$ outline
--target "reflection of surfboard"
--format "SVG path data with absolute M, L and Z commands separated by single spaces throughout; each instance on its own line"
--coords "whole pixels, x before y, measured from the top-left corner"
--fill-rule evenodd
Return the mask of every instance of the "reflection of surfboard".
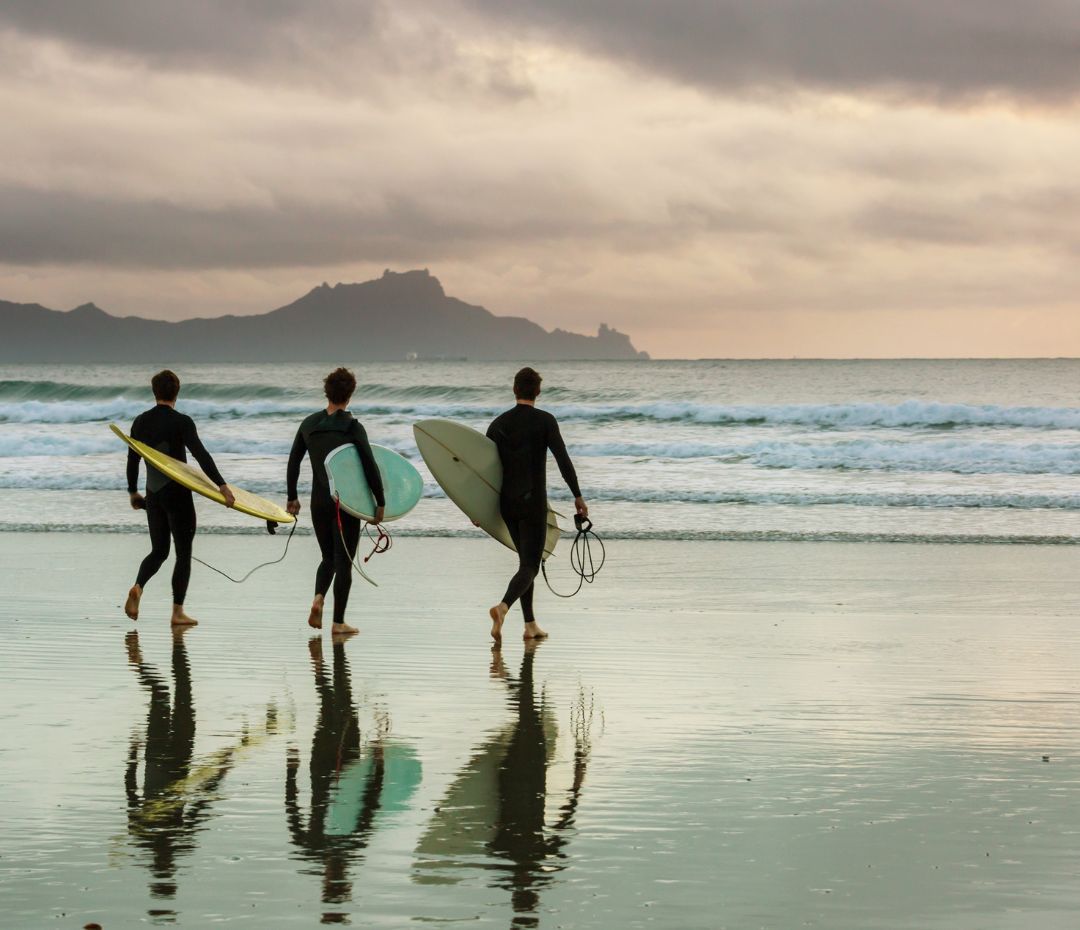
M 378 798 L 378 813 L 383 814 L 405 811 L 422 778 L 422 765 L 411 746 L 388 741 L 378 746 L 372 743 L 366 748 L 364 756 L 348 764 L 338 777 L 329 801 L 326 820 L 326 834 L 332 836 L 346 836 L 355 832 L 362 812 L 362 803 L 374 765 L 374 754 L 382 751 L 384 768 L 382 789 Z
M 332 497 L 338 496 L 343 509 L 360 519 L 370 519 L 374 515 L 375 502 L 367 483 L 356 447 L 351 443 L 337 448 L 326 457 L 325 462 Z M 415 466 L 401 455 L 385 447 L 373 444 L 371 448 L 382 480 L 386 504 L 384 522 L 400 519 L 417 505 L 423 493 L 423 481 Z
M 478 749 L 458 775 L 435 810 L 417 846 L 413 880 L 420 884 L 453 884 L 463 880 L 462 868 L 486 866 L 490 843 L 500 826 L 499 819 L 505 805 L 521 799 L 500 797 L 500 773 L 505 765 L 508 750 L 518 725 L 511 722 Z M 540 710 L 546 748 L 543 762 L 545 771 L 554 758 L 558 729 L 550 708 Z
M 128 436 L 114 424 L 110 424 L 110 429 L 147 462 L 167 477 L 184 487 L 220 504 L 224 504 L 224 497 L 213 482 L 200 470 L 185 462 L 180 461 Z M 265 520 L 281 523 L 293 523 L 295 518 L 279 506 L 256 495 L 231 485 L 235 498 L 234 510 Z
M 451 500 L 472 520 L 491 536 L 512 550 L 516 550 L 499 510 L 499 492 L 502 482 L 502 467 L 495 443 L 474 429 L 448 420 L 428 419 L 417 422 L 413 428 L 418 448 L 433 476 Z M 548 529 L 545 546 L 545 558 L 551 555 L 560 537 L 557 515 L 549 506 L 547 514 Z

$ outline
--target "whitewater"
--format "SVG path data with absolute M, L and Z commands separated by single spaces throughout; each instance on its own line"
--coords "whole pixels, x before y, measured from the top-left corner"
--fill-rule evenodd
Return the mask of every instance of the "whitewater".
M 1072 544 L 1080 542 L 1080 362 L 1073 360 L 726 361 L 547 363 L 541 405 L 558 416 L 598 525 L 611 538 L 782 539 L 1009 542 Z M 321 376 L 345 357 L 316 365 L 200 365 L 171 360 L 140 366 L 3 366 L 0 375 L 0 530 L 139 532 L 142 520 L 126 506 L 123 447 L 106 429 L 110 421 L 127 428 L 134 416 L 151 405 L 148 377 L 166 363 L 181 375 L 180 409 L 193 417 L 227 479 L 270 498 L 283 498 L 285 460 L 298 420 L 319 406 Z M 414 420 L 441 416 L 481 428 L 513 402 L 508 386 L 518 364 L 401 362 L 355 366 L 360 384 L 352 407 L 373 440 L 412 458 L 426 479 L 425 500 L 397 529 L 403 535 L 469 535 L 473 532 L 427 474 L 411 436 Z M 213 533 L 256 532 L 244 519 L 207 503 L 199 507 L 202 528 Z M 556 509 L 571 510 L 552 467 L 550 493 Z

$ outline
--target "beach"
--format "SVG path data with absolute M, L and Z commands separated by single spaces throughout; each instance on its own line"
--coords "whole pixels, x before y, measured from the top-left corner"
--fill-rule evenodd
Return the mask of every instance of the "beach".
M 317 922 L 393 927 L 415 921 L 550 927 L 1071 927 L 1080 894 L 1074 875 L 1079 704 L 1074 678 L 1080 652 L 1072 546 L 616 540 L 598 581 L 569 602 L 538 593 L 538 616 L 552 638 L 529 650 L 515 635 L 516 611 L 497 655 L 491 649 L 485 614 L 512 567 L 513 555 L 487 540 L 405 537 L 367 566 L 380 587 L 355 580 L 349 614 L 362 632 L 340 647 L 304 625 L 316 557 L 314 539 L 297 535 L 285 561 L 238 587 L 196 564 L 187 608 L 201 623 L 178 639 L 168 630 L 168 565 L 148 589 L 138 623 L 124 617 L 120 603 L 147 542 L 139 534 L 23 533 L 0 534 L 3 709 L 0 713 L 0 898 L 11 927 L 250 924 L 309 927 Z M 195 554 L 236 574 L 256 564 L 251 536 L 199 536 Z M 555 558 L 552 583 L 570 580 Z

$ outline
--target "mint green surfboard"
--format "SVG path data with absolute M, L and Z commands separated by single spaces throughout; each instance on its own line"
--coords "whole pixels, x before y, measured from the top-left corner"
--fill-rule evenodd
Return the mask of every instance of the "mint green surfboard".
M 350 444 L 341 446 L 331 452 L 325 461 L 331 496 L 339 498 L 343 510 L 361 519 L 372 519 L 376 507 L 355 446 Z M 371 448 L 382 479 L 386 504 L 384 522 L 394 521 L 404 516 L 416 506 L 423 494 L 423 480 L 415 467 L 401 455 L 385 447 L 373 444 Z
M 346 836 L 356 831 L 362 812 L 369 781 L 374 771 L 376 754 L 381 754 L 384 768 L 381 793 L 378 798 L 378 810 L 381 815 L 409 810 L 410 801 L 422 779 L 422 764 L 411 746 L 391 741 L 380 744 L 372 744 L 365 748 L 364 756 L 348 764 L 338 778 L 329 800 L 325 829 L 328 836 Z

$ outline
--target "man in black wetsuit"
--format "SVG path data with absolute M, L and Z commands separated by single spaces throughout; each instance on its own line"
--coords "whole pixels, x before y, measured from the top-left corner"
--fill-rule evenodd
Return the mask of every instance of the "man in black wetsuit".
M 301 509 L 297 488 L 300 466 L 305 454 L 310 456 L 313 477 L 310 503 L 313 523 L 322 558 L 316 574 L 315 594 L 308 620 L 310 627 L 321 630 L 324 600 L 332 582 L 334 592 L 333 635 L 355 634 L 359 630 L 343 622 L 352 581 L 352 561 L 358 545 L 361 525 L 358 519 L 343 510 L 339 511 L 331 497 L 324 461 L 329 453 L 342 445 L 353 444 L 357 449 L 367 482 L 377 507 L 371 522 L 377 524 L 383 519 L 385 501 L 381 477 L 363 426 L 346 410 L 356 386 L 355 376 L 345 368 L 338 368 L 325 378 L 324 388 L 328 403 L 326 409 L 309 415 L 300 425 L 291 450 L 287 470 L 287 511 L 295 516 Z
M 546 464 L 548 449 L 554 455 L 563 478 L 574 497 L 576 513 L 586 516 L 588 509 L 579 489 L 576 473 L 561 436 L 557 420 L 549 413 L 535 408 L 535 399 L 540 394 L 541 375 L 527 366 L 516 373 L 514 381 L 515 407 L 496 418 L 487 429 L 487 436 L 495 442 L 503 468 L 503 479 L 500 497 L 500 511 L 519 554 L 519 569 L 511 579 L 501 602 L 489 610 L 493 639 L 500 641 L 503 622 L 511 606 L 520 599 L 525 622 L 524 639 L 539 639 L 548 635 L 537 625 L 533 610 L 534 580 L 539 571 L 543 555 L 547 528 Z
M 129 591 L 125 606 L 126 615 L 133 620 L 138 618 L 139 605 L 145 584 L 158 571 L 170 553 L 170 534 L 175 545 L 176 561 L 172 577 L 173 603 L 171 622 L 173 626 L 191 626 L 198 622 L 185 613 L 183 608 L 190 576 L 192 547 L 196 526 L 196 515 L 191 491 L 176 483 L 147 463 L 146 496 L 138 494 L 138 483 L 140 456 L 133 450 L 128 451 L 126 479 L 132 508 L 146 510 L 152 549 L 141 564 L 135 584 Z M 220 474 L 212 458 L 201 442 L 191 418 L 174 410 L 180 386 L 179 378 L 171 370 L 163 370 L 153 377 L 151 383 L 156 405 L 135 418 L 130 431 L 131 437 L 176 459 L 186 461 L 186 449 L 190 451 L 207 476 L 217 485 L 230 508 L 235 502 L 233 493 Z

